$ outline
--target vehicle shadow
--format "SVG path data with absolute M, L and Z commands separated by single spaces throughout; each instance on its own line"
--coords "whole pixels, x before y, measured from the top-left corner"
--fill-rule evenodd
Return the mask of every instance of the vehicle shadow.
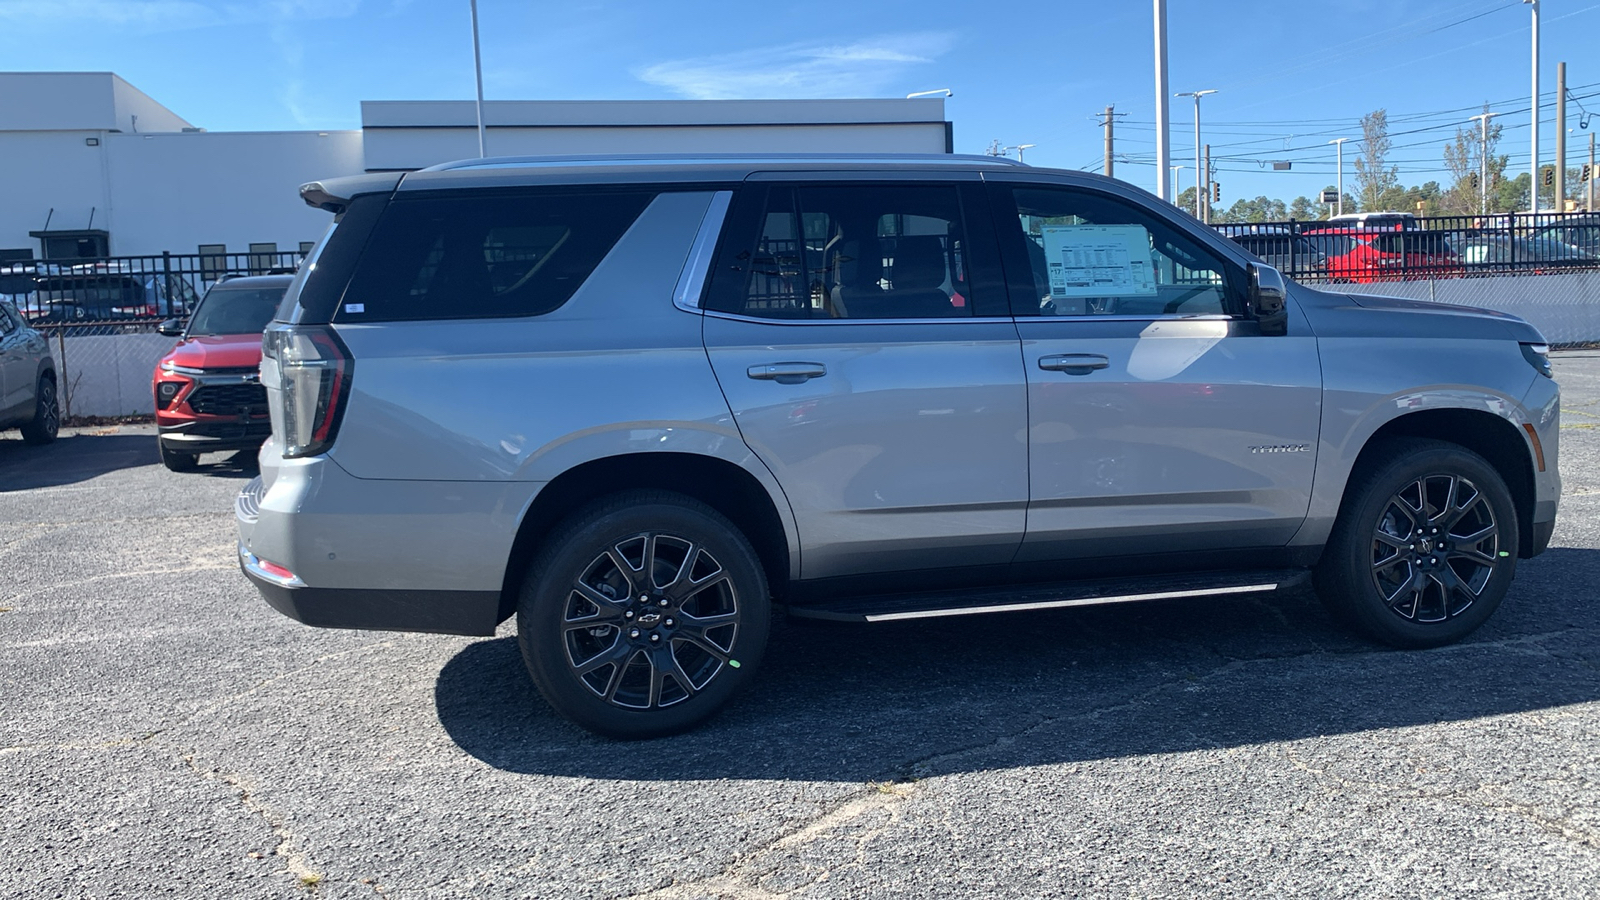
M 559 718 L 530 686 L 513 637 L 468 645 L 442 669 L 435 687 L 440 723 L 464 751 L 494 767 L 515 772 L 625 780 L 744 778 L 867 781 L 1219 748 L 1480 718 L 1600 700 L 1600 642 L 1582 588 L 1600 576 L 1600 551 L 1557 549 L 1522 564 L 1511 594 L 1491 622 L 1460 645 L 1427 651 L 1390 651 L 1353 638 L 1329 619 L 1309 588 L 1262 600 L 1219 598 L 867 626 L 779 626 L 758 680 L 731 707 L 696 731 L 668 738 L 626 744 L 592 736 Z
M 159 464 L 156 439 L 153 434 L 103 434 L 79 433 L 59 436 L 52 444 L 35 446 L 9 437 L 0 440 L 0 492 L 59 486 L 85 481 L 117 470 Z

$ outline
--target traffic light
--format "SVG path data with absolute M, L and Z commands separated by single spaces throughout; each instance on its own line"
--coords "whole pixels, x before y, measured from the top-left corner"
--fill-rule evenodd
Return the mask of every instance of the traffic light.
M 1212 182 L 1212 194 L 1213 192 L 1212 201 L 1215 202 L 1220 202 L 1220 182 Z
M 1555 183 L 1555 168 L 1552 166 L 1546 166 L 1541 170 L 1542 180 L 1542 185 L 1546 187 L 1553 187 Z
M 1480 177 L 1478 173 L 1474 172 L 1469 174 L 1468 182 L 1471 188 L 1475 190 L 1479 188 L 1480 184 Z

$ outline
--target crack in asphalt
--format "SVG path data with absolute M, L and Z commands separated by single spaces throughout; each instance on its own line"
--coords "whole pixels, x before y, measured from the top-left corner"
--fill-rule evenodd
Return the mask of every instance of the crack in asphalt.
M 1547 832 L 1577 845 L 1600 850 L 1600 832 L 1582 827 L 1571 821 L 1571 815 L 1553 817 L 1542 813 L 1536 804 L 1520 803 L 1506 799 L 1495 802 L 1476 798 L 1460 791 L 1430 791 L 1370 780 L 1352 779 L 1309 764 L 1300 759 L 1293 746 L 1285 748 L 1285 756 L 1292 765 L 1326 784 L 1331 782 L 1348 791 L 1365 789 L 1382 795 L 1450 803 L 1496 812 L 1505 812 L 1519 816 Z M 1482 782 L 1478 783 L 1478 793 L 1504 790 L 1505 786 Z
M 218 767 L 206 769 L 196 762 L 196 753 L 180 753 L 181 760 L 197 775 L 205 780 L 222 782 L 232 788 L 244 808 L 260 817 L 267 825 L 278 840 L 273 852 L 285 861 L 285 870 L 296 878 L 300 887 L 314 891 L 324 878 L 323 874 L 311 868 L 308 855 L 297 848 L 298 837 L 288 826 L 286 817 L 254 797 L 253 787 L 242 775 L 223 771 Z

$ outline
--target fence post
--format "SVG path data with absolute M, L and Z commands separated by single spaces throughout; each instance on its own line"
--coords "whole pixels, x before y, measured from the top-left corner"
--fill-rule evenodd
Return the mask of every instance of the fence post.
M 67 359 L 65 349 L 65 328 L 59 328 L 56 333 L 58 340 L 58 379 L 64 412 L 64 419 L 72 418 L 71 405 L 72 381 L 67 365 Z
M 162 251 L 166 310 L 164 315 L 168 317 L 175 317 L 177 313 L 174 301 L 173 281 L 170 251 Z

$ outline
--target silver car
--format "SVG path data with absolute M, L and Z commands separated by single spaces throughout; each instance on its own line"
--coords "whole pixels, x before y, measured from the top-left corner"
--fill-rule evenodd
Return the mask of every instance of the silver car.
M 1556 520 L 1558 396 L 1540 333 L 1516 317 L 1477 309 L 1322 292 L 1296 285 L 1188 215 L 1120 181 L 982 157 L 490 159 L 306 184 L 301 197 L 336 217 L 265 333 L 262 367 L 274 434 L 260 451 L 261 474 L 237 498 L 241 567 L 272 607 L 309 625 L 488 635 L 514 614 L 525 664 L 546 700 L 575 723 L 609 736 L 644 737 L 688 728 L 714 712 L 756 673 L 774 608 L 798 617 L 875 622 L 1227 594 L 1267 594 L 1308 578 L 1339 617 L 1373 640 L 1413 648 L 1455 642 L 1482 624 L 1502 601 L 1518 561 L 1544 551 Z
M 44 335 L 27 324 L 9 300 L 0 300 L 0 430 L 17 427 L 28 444 L 48 444 L 57 438 L 60 421 L 54 362 Z

